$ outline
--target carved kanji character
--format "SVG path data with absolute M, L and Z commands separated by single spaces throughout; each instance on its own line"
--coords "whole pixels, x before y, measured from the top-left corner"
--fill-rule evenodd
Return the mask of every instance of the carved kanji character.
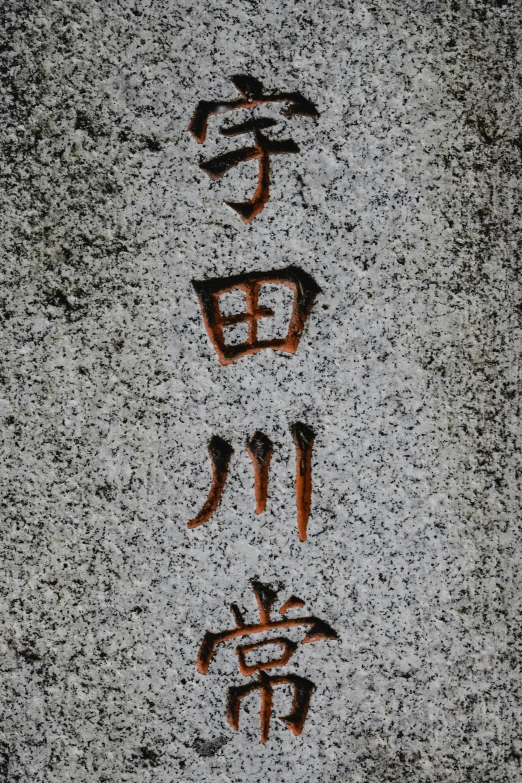
M 253 354 L 265 349 L 271 349 L 291 353 L 296 352 L 307 318 L 320 288 L 310 275 L 296 267 L 291 266 L 272 272 L 256 272 L 240 274 L 228 277 L 192 282 L 200 304 L 207 333 L 215 349 L 221 364 L 225 366 L 246 355 Z M 281 338 L 258 339 L 258 321 L 263 318 L 270 318 L 274 316 L 274 310 L 259 305 L 260 286 L 269 284 L 287 286 L 294 294 L 292 311 L 286 336 Z M 245 293 L 245 312 L 225 316 L 221 313 L 219 301 L 222 294 L 234 290 L 239 290 Z M 246 341 L 237 345 L 228 345 L 225 340 L 224 329 L 238 323 L 248 323 L 248 336 Z
M 309 680 L 293 674 L 272 676 L 264 674 L 267 669 L 284 667 L 298 649 L 298 644 L 283 636 L 240 645 L 236 649 L 241 675 L 259 674 L 258 679 L 248 684 L 229 688 L 227 707 L 227 718 L 233 729 L 238 730 L 241 701 L 252 692 L 259 691 L 261 699 L 260 719 L 261 723 L 261 742 L 265 743 L 268 739 L 273 700 L 273 690 L 275 686 L 287 684 L 293 687 L 293 699 L 291 712 L 286 716 L 280 718 L 295 735 L 299 735 L 303 729 L 315 685 Z M 234 639 L 285 628 L 298 627 L 308 628 L 300 644 L 328 640 L 337 640 L 339 635 L 327 623 L 313 616 L 272 620 L 270 611 L 278 595 L 270 586 L 254 580 L 251 586 L 257 601 L 260 619 L 258 623 L 248 625 L 236 604 L 230 605 L 235 621 L 235 628 L 219 633 L 206 632 L 198 654 L 197 667 L 201 674 L 207 674 L 217 646 Z M 253 651 L 270 645 L 280 646 L 283 651 L 281 657 L 258 663 L 247 664 L 247 655 Z M 294 595 L 278 611 L 284 616 L 290 609 L 304 606 L 305 602 Z
M 277 120 L 265 117 L 255 117 L 252 112 L 251 120 L 220 129 L 221 136 L 229 137 L 251 133 L 254 135 L 254 146 L 250 146 L 220 155 L 200 165 L 212 180 L 216 180 L 223 176 L 229 169 L 244 161 L 259 159 L 258 182 L 253 198 L 246 202 L 238 202 L 226 201 L 225 203 L 237 212 L 245 223 L 251 222 L 263 209 L 269 198 L 270 178 L 270 157 L 274 155 L 299 153 L 301 148 L 291 139 L 278 141 L 269 138 L 261 131 L 277 125 Z M 245 75 L 232 76 L 232 82 L 243 98 L 226 102 L 200 101 L 189 125 L 189 130 L 199 143 L 204 143 L 206 136 L 208 120 L 210 116 L 240 109 L 249 109 L 253 111 L 260 105 L 274 103 L 287 103 L 288 107 L 283 116 L 289 118 L 299 115 L 314 117 L 319 117 L 316 107 L 298 92 L 269 94 L 264 95 L 262 84 L 255 78 Z
M 297 422 L 290 426 L 296 452 L 296 495 L 297 517 L 299 539 L 303 542 L 307 540 L 307 529 L 311 506 L 312 486 L 312 453 L 315 433 L 308 425 Z M 229 443 L 218 436 L 214 436 L 210 441 L 208 448 L 212 470 L 212 482 L 207 499 L 198 514 L 188 522 L 188 527 L 192 529 L 207 522 L 215 512 L 220 502 L 228 474 L 228 470 L 233 448 Z M 270 463 L 273 452 L 273 443 L 264 433 L 257 431 L 245 447 L 253 463 L 254 475 L 254 486 L 256 502 L 256 513 L 260 514 L 265 510 L 267 501 Z

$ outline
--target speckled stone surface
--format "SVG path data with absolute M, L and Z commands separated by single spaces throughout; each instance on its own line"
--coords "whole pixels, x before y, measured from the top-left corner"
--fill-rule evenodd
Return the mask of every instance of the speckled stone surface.
M 28 783 L 265 783 L 513 783 L 521 779 L 522 744 L 517 718 L 520 643 L 518 408 L 521 294 L 518 278 L 522 141 L 520 101 L 522 10 L 517 0 L 450 2 L 391 0 L 297 2 L 206 0 L 35 2 L 4 0 L 1 10 L 2 261 L 0 381 L 2 520 L 0 781 Z M 206 677 L 195 668 L 203 633 L 231 628 L 231 601 L 255 621 L 252 578 L 280 587 L 280 603 L 294 593 L 339 633 L 339 640 L 305 645 L 285 668 L 317 684 L 303 733 L 296 738 L 274 716 L 269 741 L 260 744 L 258 698 L 252 696 L 236 734 L 225 720 L 227 687 L 243 683 L 232 647 L 220 651 Z M 205 331 L 191 280 L 285 267 L 291 263 L 310 273 L 322 288 L 295 356 L 265 351 L 222 368 Z M 250 196 L 256 184 L 256 162 L 244 163 L 213 184 L 198 163 L 244 142 L 218 138 L 216 117 L 201 147 L 186 130 L 197 101 L 237 98 L 230 77 L 238 72 L 257 76 L 269 91 L 299 91 L 318 106 L 320 117 L 288 120 L 270 133 L 298 142 L 302 154 L 273 157 L 271 199 L 248 227 L 222 202 Z M 289 425 L 297 420 L 315 428 L 313 503 L 307 543 L 298 541 L 294 492 L 295 458 Z M 211 521 L 193 531 L 186 526 L 205 500 L 211 478 L 206 443 L 215 434 L 235 448 L 221 505 Z M 267 511 L 255 516 L 251 463 L 244 445 L 257 429 L 274 441 Z M 288 711 L 288 692 L 276 695 L 276 715 Z

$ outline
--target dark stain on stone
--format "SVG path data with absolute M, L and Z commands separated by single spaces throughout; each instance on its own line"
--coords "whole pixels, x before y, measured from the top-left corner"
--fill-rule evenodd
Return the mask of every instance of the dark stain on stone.
M 485 120 L 482 118 L 477 118 L 476 124 L 479 134 L 481 138 L 485 143 L 489 145 L 495 141 L 494 136 L 489 133 L 486 127 Z
M 80 110 L 77 110 L 75 124 L 75 130 L 83 130 L 92 138 L 96 138 L 99 134 L 99 128 L 95 120 L 84 111 Z
M 205 757 L 211 757 L 217 754 L 221 748 L 232 739 L 229 737 L 221 736 L 211 740 L 205 740 L 198 738 L 195 740 L 192 746 L 198 755 Z
M 67 294 L 59 288 L 47 293 L 45 300 L 46 305 L 55 308 L 59 311 L 61 310 L 67 321 L 77 321 L 81 312 L 84 308 L 84 304 L 78 300 L 77 296 L 80 292 L 73 296 Z M 52 319 L 57 315 L 47 312 L 47 317 Z
M 143 142 L 145 147 L 149 150 L 153 152 L 159 152 L 161 149 L 161 145 L 159 141 L 153 138 L 147 137 L 143 137 Z
M 138 766 L 153 767 L 158 767 L 160 763 L 160 754 L 153 748 L 146 746 L 141 746 L 134 755 L 137 762 Z
M 116 491 L 114 487 L 107 483 L 98 487 L 95 492 L 96 496 L 100 497 L 107 501 L 111 502 L 116 499 Z
M 36 650 L 29 648 L 24 648 L 18 651 L 19 656 L 29 663 L 34 663 L 43 659 L 41 657 Z

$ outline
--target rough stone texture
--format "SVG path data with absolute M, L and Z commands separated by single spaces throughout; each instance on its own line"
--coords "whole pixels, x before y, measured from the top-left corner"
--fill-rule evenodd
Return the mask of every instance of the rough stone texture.
M 516 713 L 520 647 L 517 520 L 520 496 L 517 448 L 521 296 L 518 278 L 522 144 L 520 100 L 522 9 L 516 0 L 437 2 L 398 0 L 274 2 L 270 0 L 4 2 L 0 10 L 2 45 L 2 291 L 1 295 L 2 547 L 0 780 L 28 783 L 290 781 L 294 783 L 505 783 L 520 780 L 521 745 Z M 221 652 L 205 678 L 196 671 L 195 660 L 203 632 L 231 627 L 228 605 L 234 600 L 254 619 L 252 577 L 281 586 L 281 602 L 294 592 L 340 633 L 340 641 L 306 645 L 287 667 L 317 683 L 305 729 L 297 739 L 275 718 L 267 745 L 260 745 L 257 701 L 242 713 L 239 734 L 232 731 L 225 719 L 226 689 L 242 681 L 232 649 Z M 322 288 L 296 356 L 267 351 L 221 368 L 206 334 L 190 280 L 289 265 L 309 271 Z M 252 192 L 257 167 L 245 163 L 213 185 L 198 168 L 199 161 L 243 143 L 217 140 L 217 120 L 201 148 L 186 130 L 197 100 L 235 98 L 230 75 L 249 72 L 273 90 L 299 90 L 320 107 L 320 119 L 296 118 L 272 133 L 296 140 L 302 153 L 273 159 L 272 196 L 264 212 L 247 227 L 222 202 Z M 313 508 L 306 545 L 297 540 L 294 500 L 294 452 L 288 425 L 299 419 L 316 429 Z M 190 532 L 185 525 L 205 500 L 210 477 L 206 442 L 215 433 L 231 442 L 235 451 L 221 507 L 210 523 Z M 275 441 L 267 512 L 255 516 L 251 465 L 243 444 L 259 428 Z M 276 702 L 279 715 L 289 707 L 282 694 Z

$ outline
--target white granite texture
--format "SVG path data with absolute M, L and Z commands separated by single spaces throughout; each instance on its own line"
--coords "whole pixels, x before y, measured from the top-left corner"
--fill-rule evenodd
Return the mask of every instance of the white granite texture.
M 0 379 L 2 516 L 0 781 L 11 783 L 244 783 L 514 783 L 521 778 L 522 743 L 516 715 L 520 645 L 520 587 L 516 585 L 520 491 L 516 461 L 517 387 L 522 297 L 517 277 L 520 231 L 522 6 L 518 0 L 302 0 L 99 0 L 4 0 L 0 9 L 2 45 L 2 266 Z M 252 578 L 281 585 L 280 601 L 295 593 L 340 633 L 339 641 L 305 645 L 286 668 L 317 684 L 304 732 L 296 738 L 275 718 L 267 745 L 260 744 L 258 698 L 253 696 L 236 734 L 225 720 L 226 688 L 243 682 L 232 647 L 221 651 L 205 677 L 195 669 L 202 634 L 230 627 L 232 600 L 255 620 Z M 322 288 L 295 356 L 264 351 L 222 368 L 209 341 L 190 280 L 290 265 L 309 271 Z M 290 119 L 267 134 L 297 141 L 302 154 L 273 158 L 271 199 L 248 227 L 222 202 L 252 193 L 257 164 L 248 162 L 212 184 L 197 164 L 244 141 L 218 139 L 219 118 L 211 120 L 207 143 L 199 146 L 186 129 L 198 100 L 238 97 L 229 78 L 238 72 L 257 76 L 269 90 L 298 90 L 318 105 L 321 117 Z M 294 453 L 288 425 L 298 420 L 315 428 L 314 491 L 308 543 L 298 543 L 295 518 Z M 205 500 L 210 477 L 206 443 L 213 434 L 231 441 L 235 451 L 221 507 L 208 524 L 190 532 L 186 525 Z M 243 444 L 259 428 L 275 442 L 267 511 L 255 516 L 251 465 Z M 288 692 L 276 695 L 277 715 L 288 709 Z

